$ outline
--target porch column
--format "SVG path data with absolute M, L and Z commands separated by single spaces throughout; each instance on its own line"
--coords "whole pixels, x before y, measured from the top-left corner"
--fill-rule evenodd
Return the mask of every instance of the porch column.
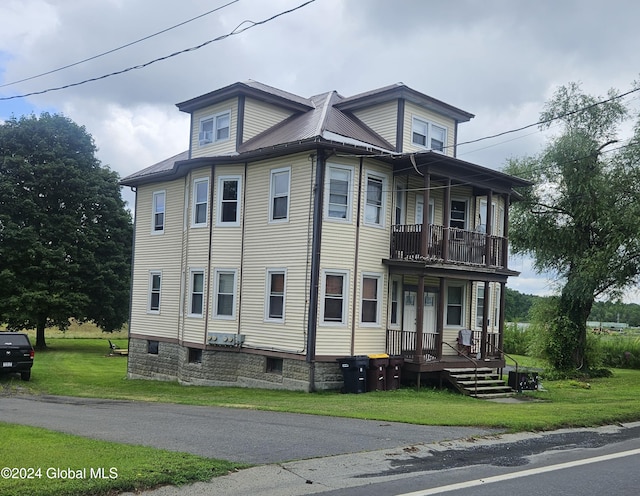
M 492 201 L 493 195 L 492 190 L 488 190 L 487 195 L 487 217 L 486 221 L 485 238 L 485 266 L 491 265 L 493 246 L 492 239 L 491 235 L 493 230 L 492 221 Z
M 414 362 L 420 363 L 424 362 L 423 343 L 424 321 L 424 275 L 421 274 L 418 279 L 418 285 L 416 299 L 416 338 Z
M 510 194 L 504 194 L 504 201 L 505 204 L 504 209 L 504 221 L 502 251 L 503 262 L 502 266 L 506 269 L 508 268 L 508 246 L 509 224 L 509 216 L 510 198 Z M 500 265 L 499 263 L 496 265 Z
M 501 281 L 500 286 L 500 291 L 499 314 L 499 330 L 498 347 L 501 354 L 503 353 L 504 331 L 504 316 L 506 301 L 506 283 Z
M 489 304 L 490 300 L 489 295 L 490 289 L 489 282 L 485 280 L 484 285 L 484 295 L 483 310 L 482 321 L 481 342 L 481 346 L 480 350 L 482 359 L 487 358 L 488 346 L 487 342 L 488 336 L 488 326 Z
M 443 239 L 442 256 L 445 263 L 449 260 L 449 240 L 450 228 L 451 206 L 450 196 L 451 190 L 451 179 L 449 178 L 446 183 L 446 187 L 444 189 L 444 200 Z
M 430 238 L 429 233 L 430 228 L 429 225 L 429 215 L 430 187 L 430 174 L 427 166 L 424 171 L 424 192 L 423 197 L 424 201 L 423 210 L 423 220 L 421 230 L 421 250 L 420 252 L 423 257 L 427 257 Z
M 444 324 L 445 302 L 445 279 L 441 277 L 439 280 L 439 294 L 437 299 L 438 303 L 436 319 L 436 330 L 437 334 L 436 339 L 436 350 L 438 355 L 437 358 L 441 359 L 443 355 L 443 330 Z

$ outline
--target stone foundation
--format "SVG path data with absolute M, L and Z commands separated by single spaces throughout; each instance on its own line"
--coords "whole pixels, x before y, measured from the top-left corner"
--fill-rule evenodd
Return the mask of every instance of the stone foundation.
M 158 342 L 158 354 L 148 353 L 148 340 L 131 337 L 129 344 L 128 378 L 135 379 L 176 380 L 182 384 L 199 385 L 249 387 L 309 391 L 310 383 L 311 365 L 300 359 L 273 357 L 240 351 L 202 350 L 201 362 L 197 363 L 189 363 L 189 348 L 174 343 Z M 341 389 L 343 385 L 343 378 L 338 363 L 316 362 L 315 367 L 315 390 Z M 268 371 L 268 361 L 278 363 L 274 371 Z

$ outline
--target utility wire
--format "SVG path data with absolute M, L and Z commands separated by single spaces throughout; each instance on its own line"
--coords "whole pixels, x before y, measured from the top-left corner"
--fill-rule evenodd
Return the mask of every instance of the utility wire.
M 47 75 L 64 70 L 101 57 L 115 52 L 131 46 L 154 37 L 169 31 L 220 10 L 240 1 L 241 0 L 233 0 L 233 1 L 180 23 L 175 25 L 121 46 L 79 61 L 42 73 L 22 79 L 0 85 L 1 88 L 28 81 Z
M 228 33 L 202 43 L 199 45 L 187 48 L 173 53 L 169 55 L 157 58 L 145 63 L 103 75 L 78 82 L 19 95 L 4 97 L 0 97 L 0 101 L 10 100 L 57 91 L 74 87 L 104 79 L 131 71 L 141 69 L 149 66 L 157 62 L 166 60 L 185 53 L 197 50 L 212 43 L 240 34 L 250 29 L 267 23 L 274 20 L 279 17 L 296 11 L 316 1 L 314 0 L 309 0 L 293 8 L 282 12 L 257 22 L 246 20 L 241 23 Z M 240 28 L 247 23 L 248 26 Z

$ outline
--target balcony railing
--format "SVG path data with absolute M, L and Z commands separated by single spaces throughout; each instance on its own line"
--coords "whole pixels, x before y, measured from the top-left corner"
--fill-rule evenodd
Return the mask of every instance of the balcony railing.
M 391 254 L 391 259 L 430 261 L 441 261 L 471 265 L 476 265 L 498 267 L 505 267 L 504 247 L 506 242 L 503 237 L 488 235 L 484 233 L 454 228 L 448 228 L 448 250 L 444 251 L 445 233 L 445 227 L 429 223 L 428 227 L 425 252 L 423 254 L 423 233 L 422 224 L 414 224 L 412 225 L 392 225 Z M 487 244 L 489 248 L 487 253 Z

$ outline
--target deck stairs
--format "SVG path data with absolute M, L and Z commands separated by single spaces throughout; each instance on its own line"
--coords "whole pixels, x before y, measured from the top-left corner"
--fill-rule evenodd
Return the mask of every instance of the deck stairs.
M 466 395 L 477 398 L 484 399 L 489 399 L 513 396 L 516 392 L 509 386 L 505 382 L 493 369 L 482 367 L 475 368 L 449 368 L 444 370 L 444 376 L 457 390 Z

